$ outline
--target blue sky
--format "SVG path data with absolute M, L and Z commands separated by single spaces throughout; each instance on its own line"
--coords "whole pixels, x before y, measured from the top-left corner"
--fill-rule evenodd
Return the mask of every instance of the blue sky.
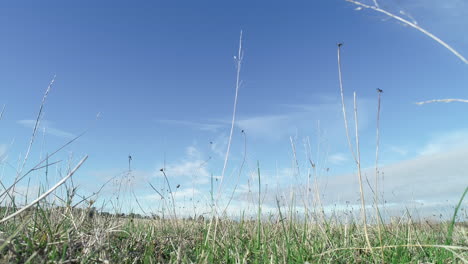
M 53 76 L 57 76 L 45 106 L 41 132 L 36 139 L 27 168 L 31 167 L 43 156 L 84 130 L 90 129 L 85 135 L 56 157 L 65 161 L 54 169 L 56 180 L 67 167 L 66 160 L 72 157 L 72 165 L 87 153 L 90 157 L 74 179 L 83 192 L 93 192 L 108 179 L 128 170 L 128 154 L 132 155 L 132 188 L 149 212 L 159 202 L 147 182 L 165 188 L 159 169 L 164 165 L 172 185 L 181 184 L 176 196 L 182 200 L 190 198 L 206 201 L 209 196 L 210 175 L 217 177 L 221 174 L 233 107 L 236 71 L 234 57 L 238 53 L 239 31 L 243 30 L 244 59 L 242 66 L 237 117 L 223 193 L 224 198 L 236 186 L 233 211 L 240 209 L 258 160 L 272 198 L 282 188 L 300 186 L 306 182 L 308 166 L 303 141 L 309 136 L 314 160 L 325 170 L 319 172 L 322 182 L 355 181 L 355 169 L 346 141 L 341 113 L 338 81 L 336 44 L 343 41 L 342 62 L 346 103 L 351 106 L 353 90 L 357 92 L 363 168 L 374 167 L 377 96 L 376 88 L 383 88 L 381 116 L 381 159 L 388 193 L 399 191 L 403 194 L 388 197 L 395 203 L 406 204 L 410 201 L 454 202 L 466 185 L 466 165 L 462 158 L 468 143 L 468 127 L 466 121 L 466 104 L 457 103 L 416 106 L 414 102 L 445 98 L 467 98 L 468 66 L 438 44 L 419 32 L 371 10 L 357 10 L 351 2 L 335 1 L 257 1 L 142 1 L 138 3 L 119 1 L 82 1 L 74 3 L 59 1 L 2 3 L 0 10 L 0 33 L 3 37 L 0 46 L 0 104 L 7 105 L 1 122 L 0 151 L 2 158 L 2 181 L 9 182 L 14 176 L 18 161 L 24 156 L 43 93 Z M 468 25 L 468 9 L 464 1 L 437 1 L 391 1 L 381 7 L 396 13 L 403 11 L 422 26 L 441 38 L 463 54 L 468 54 L 468 40 L 464 32 Z M 296 143 L 299 175 L 295 175 L 291 139 Z M 343 187 L 326 184 L 323 192 L 343 193 Z M 240 130 L 245 131 L 247 149 L 243 168 L 237 180 L 238 171 L 244 160 L 244 136 Z M 44 179 L 44 172 L 38 172 L 31 180 L 39 185 Z M 324 194 L 332 204 L 345 198 Z M 113 191 L 109 189 L 103 197 L 110 197 Z M 357 193 L 350 191 L 349 200 Z

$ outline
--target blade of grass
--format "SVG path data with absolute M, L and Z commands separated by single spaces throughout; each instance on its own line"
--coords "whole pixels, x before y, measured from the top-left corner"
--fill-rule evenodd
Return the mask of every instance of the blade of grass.
M 46 192 L 40 196 L 35 200 L 28 205 L 24 207 L 12 214 L 0 220 L 0 224 L 5 222 L 18 215 L 29 208 L 37 203 L 46 197 L 52 192 L 65 182 L 68 179 L 77 171 L 86 160 L 89 157 L 86 155 L 70 173 L 56 184 L 56 185 L 51 188 Z
M 456 207 L 455 208 L 453 216 L 449 226 L 448 229 L 446 243 L 446 245 L 450 245 L 452 242 L 452 237 L 456 219 L 456 217 L 463 201 L 465 197 L 468 192 L 468 187 L 466 187 Z

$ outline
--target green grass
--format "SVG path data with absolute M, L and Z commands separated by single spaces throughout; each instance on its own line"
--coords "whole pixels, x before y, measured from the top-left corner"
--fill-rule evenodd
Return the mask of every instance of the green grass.
M 76 188 L 68 188 L 64 199 L 58 197 L 54 189 L 48 190 L 64 203 L 59 206 L 52 206 L 40 198 L 22 213 L 7 221 L 6 217 L 21 209 L 16 207 L 14 194 L 8 208 L 0 207 L 0 263 L 468 263 L 468 223 L 456 221 L 468 189 L 462 195 L 449 222 L 431 222 L 421 219 L 415 220 L 407 213 L 405 217 L 388 222 L 374 220 L 375 225 L 363 225 L 361 220 L 344 223 L 341 217 L 325 217 L 323 211 L 316 215 L 305 208 L 306 215 L 293 211 L 293 206 L 283 211 L 277 199 L 277 212 L 266 219 L 262 211 L 260 167 L 258 163 L 258 214 L 247 219 L 243 211 L 239 220 L 235 221 L 229 218 L 213 218 L 209 220 L 157 219 L 142 218 L 135 215 L 125 217 L 95 212 L 90 199 L 74 201 Z M 368 5 L 352 0 L 348 0 L 356 5 L 382 13 L 421 32 L 440 44 L 466 63 L 466 59 L 446 43 L 414 23 L 380 8 L 375 0 L 373 5 Z M 41 118 L 43 106 L 54 80 L 52 80 L 43 98 L 29 147 L 17 176 L 19 181 L 32 172 L 43 168 L 47 171 L 49 158 L 79 138 L 82 134 L 71 140 L 27 172 L 22 172 L 37 131 L 37 124 Z M 357 164 L 358 174 L 360 179 L 360 164 L 358 135 L 357 110 L 355 103 L 356 155 L 349 138 L 341 77 L 340 48 L 343 44 L 338 44 L 339 78 L 344 120 L 350 150 Z M 242 58 L 242 35 L 241 31 L 237 61 L 236 92 L 230 138 L 222 175 L 224 176 L 235 119 Z M 165 171 L 161 169 L 168 187 L 172 202 L 165 205 L 165 209 L 177 216 L 173 192 Z M 216 212 L 213 188 L 213 177 L 211 177 L 211 212 Z M 458 99 L 443 99 L 421 102 L 417 104 L 438 102 L 467 101 Z M 376 176 L 378 164 L 379 125 L 377 127 Z M 366 208 L 362 187 L 360 182 L 361 208 Z M 89 208 L 71 209 L 84 201 L 88 203 Z M 365 224 L 367 215 L 363 210 L 361 216 Z M 380 112 L 380 93 L 378 100 L 378 121 Z M 376 207 L 376 217 L 381 218 L 380 210 Z M 85 157 L 68 177 L 85 161 Z M 1 195 L 9 194 L 10 190 L 3 187 L 6 191 Z M 291 204 L 295 204 L 296 197 L 292 197 Z M 150 184 L 153 189 L 163 198 L 161 194 Z M 377 188 L 374 203 L 377 203 Z M 316 195 L 320 204 L 320 195 Z
M 46 209 L 39 206 L 21 217 L 0 226 L 1 234 L 1 242 L 0 263 L 87 263 L 307 263 L 435 263 L 462 263 L 467 257 L 468 241 L 467 237 L 468 225 L 464 224 L 457 224 L 451 229 L 451 223 L 414 223 L 406 220 L 404 224 L 390 223 L 383 226 L 383 260 L 379 250 L 369 251 L 361 225 L 357 223 L 343 224 L 337 219 L 329 219 L 328 223 L 324 224 L 291 220 L 298 218 L 289 216 L 262 221 L 261 225 L 255 220 L 242 219 L 235 221 L 228 219 L 219 219 L 216 236 L 210 235 L 208 243 L 204 244 L 211 221 L 179 220 L 177 225 L 166 219 L 121 218 L 111 215 L 104 216 L 97 214 L 90 218 L 87 210 L 70 210 L 65 207 Z M 377 227 L 369 225 L 369 239 L 376 250 L 380 246 Z M 452 229 L 450 245 L 446 245 L 448 237 L 448 231 Z

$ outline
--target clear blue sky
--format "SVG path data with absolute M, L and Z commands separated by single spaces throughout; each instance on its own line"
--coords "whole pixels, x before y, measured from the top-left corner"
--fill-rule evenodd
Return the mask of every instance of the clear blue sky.
M 456 168 L 442 161 L 447 156 L 460 157 L 460 148 L 468 145 L 467 103 L 416 105 L 416 101 L 445 98 L 468 98 L 468 66 L 428 37 L 381 14 L 368 10 L 357 11 L 355 5 L 344 1 L 310 1 L 144 1 L 136 2 L 112 1 L 81 1 L 77 2 L 49 1 L 20 1 L 0 4 L 0 104 L 6 106 L 0 125 L 0 149 L 3 171 L 2 180 L 8 182 L 14 177 L 19 158 L 25 153 L 43 93 L 53 76 L 57 76 L 45 106 L 42 125 L 46 132 L 37 137 L 27 168 L 32 167 L 42 154 L 50 152 L 83 130 L 90 129 L 85 135 L 55 158 L 65 160 L 72 155 L 74 163 L 85 154 L 91 156 L 75 178 L 84 192 L 92 192 L 107 179 L 128 169 L 127 156 L 131 154 L 136 194 L 151 207 L 149 181 L 159 186 L 164 185 L 159 170 L 165 164 L 172 185 L 181 184 L 178 194 L 189 193 L 209 197 L 209 175 L 220 176 L 229 133 L 235 90 L 235 66 L 233 56 L 237 53 L 240 29 L 244 31 L 244 51 L 237 117 L 224 191 L 228 194 L 238 181 L 238 190 L 245 188 L 258 159 L 267 184 L 298 185 L 305 183 L 307 168 L 303 140 L 309 136 L 315 160 L 330 172 L 321 175 L 332 181 L 353 173 L 355 169 L 346 143 L 339 99 L 336 44 L 343 41 L 342 60 L 346 101 L 350 106 L 353 90 L 358 96 L 363 167 L 373 167 L 375 156 L 376 87 L 383 89 L 381 120 L 381 165 L 387 167 L 388 192 L 407 187 L 406 193 L 416 200 L 429 201 L 431 194 L 440 192 L 440 200 L 456 200 L 466 184 L 466 162 L 459 161 Z M 443 39 L 464 55 L 468 56 L 468 5 L 462 1 L 412 1 L 411 5 L 400 1 L 392 1 L 383 8 L 396 12 L 403 10 L 424 27 Z M 290 136 L 296 143 L 300 176 L 291 176 L 292 158 Z M 426 169 L 425 159 L 433 159 L 428 173 L 412 180 L 409 167 L 421 172 L 416 163 Z M 243 159 L 244 145 L 242 128 L 247 136 L 247 157 L 239 181 L 235 178 Z M 417 192 L 422 181 L 427 181 L 426 194 Z M 43 172 L 33 176 L 37 182 L 43 181 Z M 56 171 L 67 169 L 65 161 Z M 409 202 L 400 196 L 394 202 Z M 316 151 L 318 141 L 322 142 L 317 156 Z M 446 186 L 440 190 L 441 177 Z

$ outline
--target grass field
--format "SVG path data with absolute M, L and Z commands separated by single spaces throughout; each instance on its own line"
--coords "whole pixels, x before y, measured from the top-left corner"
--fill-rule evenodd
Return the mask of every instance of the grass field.
M 162 169 L 168 189 L 163 195 L 153 188 L 164 200 L 165 216 L 143 216 L 135 214 L 109 213 L 95 207 L 100 196 L 91 198 L 78 195 L 80 190 L 65 184 L 86 160 L 87 156 L 53 187 L 44 188 L 36 200 L 24 203 L 15 197 L 15 186 L 32 172 L 46 170 L 51 165 L 46 158 L 27 172 L 23 171 L 37 130 L 33 132 L 31 142 L 13 184 L 9 186 L 2 185 L 0 197 L 0 263 L 468 263 L 468 229 L 466 209 L 463 205 L 468 188 L 460 196 L 459 204 L 454 204 L 451 214 L 437 220 L 413 217 L 408 211 L 399 217 L 382 217 L 385 208 L 380 201 L 377 182 L 379 178 L 379 128 L 377 124 L 376 177 L 373 201 L 365 201 L 361 172 L 356 97 L 354 93 L 354 114 L 355 135 L 350 135 L 343 91 L 340 51 L 342 44 L 338 44 L 338 70 L 344 120 L 350 151 L 355 162 L 360 191 L 360 212 L 325 212 L 320 201 L 320 191 L 317 185 L 307 182 L 307 190 L 313 189 L 313 206 L 305 206 L 298 212 L 295 201 L 299 197 L 291 197 L 290 206 L 280 206 L 279 198 L 274 212 L 264 210 L 260 193 L 262 189 L 260 169 L 258 165 L 258 191 L 252 205 L 255 209 L 255 214 L 246 214 L 241 210 L 238 217 L 231 217 L 219 212 L 213 197 L 213 185 L 211 189 L 211 212 L 203 217 L 198 215 L 188 216 L 178 213 L 170 183 Z M 466 59 L 441 40 L 409 21 L 380 9 L 375 0 L 373 6 L 350 0 L 361 8 L 373 9 L 410 26 L 425 34 L 446 48 L 465 63 Z M 231 130 L 231 137 L 234 126 L 242 56 L 242 32 L 237 60 L 237 74 L 236 93 Z M 37 119 L 39 123 L 44 103 L 51 86 L 46 92 Z M 231 140 L 229 141 L 222 177 L 224 178 Z M 377 119 L 379 123 L 381 91 L 379 89 Z M 75 138 L 56 151 L 61 150 L 75 140 Z M 420 104 L 437 102 L 432 100 Z
M 110 214 L 102 215 L 91 210 L 73 210 L 69 207 L 62 207 L 46 209 L 41 206 L 37 206 L 8 224 L 1 225 L 1 263 L 8 263 L 308 263 L 462 263 L 466 261 L 468 244 L 468 225 L 464 223 L 456 223 L 450 236 L 451 223 L 415 222 L 410 217 L 395 219 L 389 223 L 381 226 L 382 243 L 380 242 L 377 227 L 369 225 L 369 237 L 372 249 L 367 248 L 365 236 L 359 223 L 352 221 L 346 224 L 337 219 L 329 219 L 325 221 L 300 221 L 295 214 L 284 215 L 280 220 L 276 215 L 261 221 L 242 219 L 235 221 L 227 219 L 193 220 L 150 219 L 127 217 L 119 217 Z

